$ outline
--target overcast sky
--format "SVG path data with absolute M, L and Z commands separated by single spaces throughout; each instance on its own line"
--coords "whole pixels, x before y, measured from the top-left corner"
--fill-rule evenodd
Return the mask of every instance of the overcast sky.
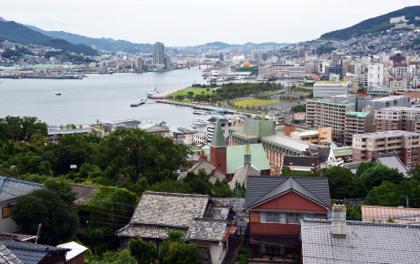
M 137 42 L 149 42 L 162 41 L 167 45 L 174 46 L 200 44 L 215 41 L 222 41 L 231 43 L 260 42 L 272 41 L 279 42 L 295 42 L 313 39 L 318 37 L 323 33 L 352 25 L 368 18 L 386 13 L 409 5 L 420 5 L 420 0 L 205 0 L 47 0 L 0 0 L 0 16 L 6 19 L 37 26 L 49 30 L 60 30 L 95 37 L 109 37 Z

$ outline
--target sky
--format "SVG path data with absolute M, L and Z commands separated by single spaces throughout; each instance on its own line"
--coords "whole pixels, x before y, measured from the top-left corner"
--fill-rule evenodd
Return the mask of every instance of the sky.
M 61 30 L 93 37 L 108 37 L 142 43 L 164 42 L 168 46 L 183 46 L 200 44 L 217 41 L 239 44 L 247 42 L 266 42 L 270 41 L 291 43 L 318 38 L 322 34 L 330 31 L 347 27 L 369 18 L 390 12 L 410 5 L 420 5 L 420 0 L 0 0 L 0 16 L 7 20 L 12 20 L 25 24 L 33 25 L 48 30 Z

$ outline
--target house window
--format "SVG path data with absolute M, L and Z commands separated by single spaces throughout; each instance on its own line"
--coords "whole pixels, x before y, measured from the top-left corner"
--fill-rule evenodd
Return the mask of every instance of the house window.
M 7 207 L 2 207 L 2 218 L 9 218 L 11 214 L 11 212 L 12 206 L 5 206 Z
M 261 212 L 260 215 L 260 222 L 263 223 L 286 223 L 286 215 L 285 213 L 275 212 Z

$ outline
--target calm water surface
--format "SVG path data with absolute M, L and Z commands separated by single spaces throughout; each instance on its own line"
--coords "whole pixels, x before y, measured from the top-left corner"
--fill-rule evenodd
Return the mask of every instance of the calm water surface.
M 147 104 L 136 108 L 131 108 L 130 104 L 135 103 L 146 96 L 147 92 L 151 90 L 156 86 L 160 91 L 171 90 L 188 86 L 195 82 L 202 82 L 201 72 L 197 69 L 186 69 L 159 73 L 97 75 L 90 75 L 82 80 L 58 80 L 24 79 L 19 80 L 7 79 L 0 79 L 0 118 L 8 115 L 21 116 L 35 116 L 51 125 L 56 125 L 72 123 L 79 124 L 93 123 L 97 121 L 106 122 L 133 119 L 158 122 L 165 121 L 173 128 L 184 126 L 190 126 L 193 118 L 192 109 L 188 108 L 156 103 L 149 100 Z M 61 92 L 61 96 L 55 95 Z

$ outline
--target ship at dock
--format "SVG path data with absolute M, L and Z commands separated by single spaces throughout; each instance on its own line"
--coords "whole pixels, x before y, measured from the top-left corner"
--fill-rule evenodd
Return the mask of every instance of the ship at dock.
M 137 103 L 130 104 L 130 107 L 138 107 L 146 103 L 146 99 L 142 99 Z

